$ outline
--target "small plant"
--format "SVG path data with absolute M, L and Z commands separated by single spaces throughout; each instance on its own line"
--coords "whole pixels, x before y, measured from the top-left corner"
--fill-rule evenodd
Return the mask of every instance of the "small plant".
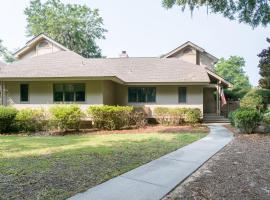
M 89 114 L 93 121 L 94 126 L 98 128 L 112 130 L 116 130 L 121 129 L 121 128 L 130 126 L 131 122 L 131 118 L 133 111 L 133 107 L 127 106 L 110 106 L 104 105 L 106 106 L 90 106 L 88 110 L 88 114 Z
M 66 131 L 69 129 L 74 129 L 78 131 L 79 129 L 81 120 L 83 116 L 83 113 L 79 107 L 75 105 L 58 105 L 60 106 L 55 106 L 50 108 L 50 112 L 52 116 L 51 119 L 50 118 L 52 124 L 62 131 Z
M 23 109 L 19 111 L 18 112 L 15 119 L 16 121 L 16 127 L 19 131 L 28 132 L 33 132 L 37 131 L 46 130 L 47 128 L 47 119 L 45 110 L 41 109 Z
M 194 124 L 199 122 L 201 117 L 201 113 L 200 109 L 188 109 L 186 113 L 185 122 L 189 123 Z
M 9 132 L 12 125 L 13 125 L 15 117 L 16 117 L 17 111 L 15 108 L 9 107 L 0 106 L 0 133 Z
M 228 116 L 230 123 L 232 126 L 235 126 L 235 121 L 234 123 L 235 119 L 235 111 L 231 112 L 230 112 Z
M 243 133 L 252 133 L 253 131 L 256 127 L 259 122 L 260 122 L 261 118 L 260 112 L 255 109 L 251 108 L 240 108 L 234 112 L 234 122 L 236 127 Z

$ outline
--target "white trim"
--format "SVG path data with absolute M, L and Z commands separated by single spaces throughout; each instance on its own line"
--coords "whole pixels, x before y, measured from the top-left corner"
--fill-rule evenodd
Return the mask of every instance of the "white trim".
M 206 68 L 207 73 L 209 74 L 218 80 L 222 82 L 229 87 L 233 87 L 233 83 L 232 85 L 231 83 L 227 81 L 223 78 L 214 72 Z

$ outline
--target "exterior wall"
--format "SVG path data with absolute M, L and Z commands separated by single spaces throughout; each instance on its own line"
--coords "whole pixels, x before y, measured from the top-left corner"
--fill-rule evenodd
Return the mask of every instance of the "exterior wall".
M 143 106 L 150 109 L 149 110 L 149 116 L 150 118 L 153 114 L 154 108 L 157 107 L 174 107 L 199 108 L 203 113 L 203 86 L 186 86 L 187 88 L 187 103 L 183 104 L 182 103 L 178 103 L 178 87 L 180 86 L 156 86 L 156 102 L 154 103 L 128 103 L 128 88 L 127 86 L 117 85 L 116 88 L 116 102 L 118 105 L 122 105 Z
M 20 60 L 33 57 L 46 54 L 51 53 L 57 52 L 62 50 L 62 49 L 52 43 L 48 41 L 47 41 L 49 44 L 49 46 L 45 47 L 38 47 L 38 43 L 29 49 L 24 55 L 20 56 L 19 60 Z
M 110 81 L 103 81 L 103 104 L 108 105 L 114 105 L 116 103 L 115 96 L 116 84 L 114 82 Z
M 85 89 L 86 95 L 86 99 L 85 103 L 80 103 L 81 109 L 87 109 L 91 105 L 103 105 L 103 81 L 81 81 L 59 82 L 45 81 L 43 82 L 6 82 L 6 89 L 8 90 L 7 95 L 7 99 L 8 105 L 11 105 L 19 109 L 31 107 L 35 107 L 40 108 L 40 107 L 47 108 L 50 106 L 58 104 L 53 102 L 53 83 L 85 83 L 86 91 Z M 25 83 L 29 84 L 29 103 L 20 103 L 20 84 Z
M 212 69 L 214 69 L 214 64 L 213 60 L 206 55 L 201 53 L 200 56 L 200 65 L 210 67 Z
M 180 59 L 187 62 L 194 64 L 196 64 L 196 50 L 193 48 L 189 47 L 190 51 L 187 51 L 187 48 L 184 49 L 180 51 L 176 54 L 175 54 L 172 56 L 171 57 L 179 58 Z
M 46 109 L 50 106 L 58 104 L 53 102 L 53 83 L 85 83 L 86 89 L 86 101 L 79 104 L 83 110 L 87 109 L 91 105 L 120 105 L 143 106 L 149 111 L 149 117 L 153 116 L 153 112 L 155 107 L 176 107 L 199 108 L 203 113 L 203 86 L 187 86 L 187 103 L 178 103 L 178 86 L 156 86 L 156 103 L 128 103 L 128 86 L 121 85 L 110 81 L 97 81 L 81 81 L 59 82 L 61 81 L 55 82 L 49 81 L 39 82 L 35 81 L 31 82 L 6 82 L 6 88 L 8 91 L 7 96 L 7 100 L 8 104 L 13 106 L 19 109 L 31 107 L 34 108 L 39 108 L 41 107 Z M 29 84 L 29 103 L 20 103 L 20 84 L 25 83 Z

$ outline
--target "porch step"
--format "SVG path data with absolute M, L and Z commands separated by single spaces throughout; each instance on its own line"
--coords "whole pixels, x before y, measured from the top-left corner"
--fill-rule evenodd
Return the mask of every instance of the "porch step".
M 215 114 L 205 114 L 203 117 L 203 122 L 206 123 L 229 123 L 229 119 L 224 117 L 225 116 L 219 116 Z

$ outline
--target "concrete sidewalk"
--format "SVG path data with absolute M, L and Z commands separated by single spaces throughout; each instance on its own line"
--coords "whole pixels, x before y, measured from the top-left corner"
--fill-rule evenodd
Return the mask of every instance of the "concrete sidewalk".
M 70 200 L 157 200 L 163 197 L 175 187 L 189 176 L 201 166 L 205 162 L 232 140 L 233 136 L 227 129 L 220 125 L 208 125 L 211 130 L 209 135 L 204 138 L 168 154 L 119 176 L 92 188 L 83 193 L 80 193 L 70 198 Z

